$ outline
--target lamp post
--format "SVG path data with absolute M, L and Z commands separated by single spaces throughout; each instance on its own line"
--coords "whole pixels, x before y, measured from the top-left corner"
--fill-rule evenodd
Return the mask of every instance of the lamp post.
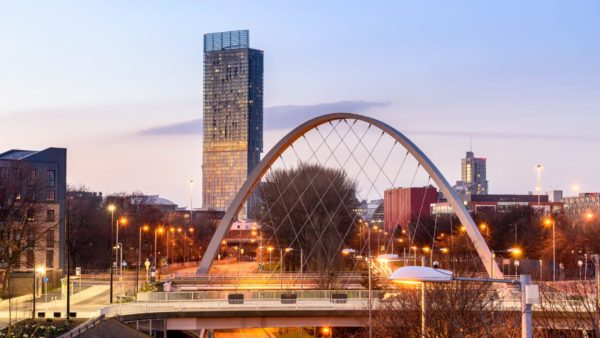
M 368 249 L 367 253 L 368 257 L 368 334 L 369 338 L 372 338 L 372 333 L 373 335 L 372 328 L 372 265 L 371 242 L 371 227 L 367 224 L 367 237 Z
M 164 232 L 164 228 L 160 227 L 157 227 L 154 232 L 154 267 L 156 270 L 158 258 L 157 255 L 157 234 L 161 234 Z
M 37 268 L 37 272 L 43 277 L 42 281 L 44 285 L 44 291 L 45 303 L 47 303 L 47 283 L 45 279 L 46 277 L 46 267 L 42 265 Z
M 111 248 L 114 246 L 112 242 L 112 240 L 114 233 L 113 225 L 114 227 L 114 211 L 116 210 L 116 206 L 113 204 L 112 204 L 108 206 L 107 209 L 111 214 L 111 221 L 110 225 L 111 233 Z
M 122 257 L 122 245 L 120 245 L 119 238 L 119 223 L 121 223 L 121 225 L 125 225 L 127 223 L 127 219 L 124 217 L 120 217 L 122 218 L 117 219 L 116 226 L 116 241 L 115 241 L 117 249 L 121 248 L 121 259 Z M 122 262 L 119 258 L 119 251 L 115 251 L 115 259 L 118 263 L 118 267 L 117 268 L 119 272 L 120 278 L 122 278 Z
M 272 266 L 272 251 L 275 249 L 271 246 L 267 247 L 267 250 L 269 254 L 269 267 L 273 272 L 274 270 Z
M 142 231 L 146 231 L 150 230 L 148 225 L 144 225 L 139 228 L 139 233 L 138 252 L 137 270 L 136 273 L 136 293 L 137 293 L 139 286 L 139 277 L 141 261 L 141 251 L 142 235 Z
M 494 278 L 493 271 L 494 264 L 493 263 L 495 258 L 495 254 L 498 253 L 511 253 L 516 257 L 520 256 L 522 254 L 522 250 L 519 248 L 514 247 L 516 248 L 512 248 L 505 250 L 496 250 L 498 251 L 491 250 L 491 259 L 490 263 L 491 269 L 490 278 Z M 518 267 L 518 263 L 514 264 Z
M 556 281 L 556 242 L 555 223 L 556 223 L 554 218 L 550 217 L 544 220 L 544 224 L 547 226 L 552 226 L 552 263 L 553 281 Z
M 293 251 L 293 248 L 289 247 L 288 247 L 284 249 L 280 249 L 280 279 L 281 291 L 283 288 L 283 275 L 284 267 L 283 258 L 284 254 Z
M 429 267 L 415 266 L 406 266 L 398 269 L 391 274 L 390 279 L 396 282 L 411 284 L 420 284 L 421 288 L 421 333 L 422 337 L 426 337 L 426 304 L 425 283 L 449 283 L 453 281 L 464 281 L 490 283 L 499 283 L 512 284 L 518 286 L 521 293 L 521 338 L 532 338 L 532 305 L 540 301 L 537 299 L 528 299 L 528 296 L 534 296 L 534 294 L 540 292 L 536 285 L 530 285 L 531 279 L 529 275 L 521 275 L 520 280 L 511 280 L 487 278 L 480 278 L 458 277 L 454 276 L 452 271 Z

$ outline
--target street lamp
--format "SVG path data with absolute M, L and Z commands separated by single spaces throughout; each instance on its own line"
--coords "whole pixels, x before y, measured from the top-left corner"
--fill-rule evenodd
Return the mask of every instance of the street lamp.
M 522 254 L 522 250 L 519 248 L 515 247 L 505 250 L 491 250 L 491 262 L 490 266 L 492 267 L 490 275 L 490 278 L 494 278 L 493 272 L 493 268 L 494 264 L 493 263 L 495 258 L 495 254 L 498 253 L 511 253 L 513 256 L 518 257 Z M 509 266 L 509 272 L 510 270 L 510 264 Z M 518 263 L 516 265 L 518 268 Z
M 555 222 L 556 224 L 555 219 L 551 217 L 548 217 L 544 219 L 544 225 L 547 226 L 552 226 L 552 265 L 553 277 L 553 281 L 556 281 L 556 243 Z
M 272 252 L 274 249 L 274 247 L 270 246 L 266 248 L 268 249 L 267 250 L 269 254 L 269 267 L 273 270 L 274 270 L 272 266 Z
M 126 225 L 128 220 L 124 217 L 120 217 L 122 218 L 117 219 L 116 226 L 116 246 L 117 250 L 120 246 L 122 251 L 122 245 L 120 245 L 119 240 L 119 223 L 121 223 L 121 225 Z M 115 259 L 118 263 L 118 268 L 120 273 L 121 279 L 122 277 L 122 263 L 119 259 L 119 253 L 120 252 L 116 251 L 115 255 Z M 122 258 L 122 254 L 121 252 L 121 256 Z
M 164 228 L 159 226 L 159 227 L 156 228 L 154 232 L 154 267 L 156 270 L 158 258 L 157 255 L 157 234 L 161 234 L 164 232 Z
M 146 232 L 151 228 L 147 225 L 142 225 L 144 226 L 140 226 L 139 231 L 138 255 L 137 267 L 136 276 L 136 292 L 139 287 L 139 277 L 141 261 L 141 255 L 142 231 Z
M 293 248 L 289 247 L 288 247 L 284 249 L 280 249 L 280 281 L 281 289 L 283 289 L 283 275 L 284 267 L 283 258 L 284 254 L 293 251 Z
M 389 279 L 392 281 L 405 284 L 420 284 L 421 288 L 421 333 L 422 337 L 426 337 L 426 302 L 425 283 L 449 283 L 453 281 L 465 281 L 489 283 L 499 283 L 512 284 L 519 287 L 521 294 L 521 338 L 532 338 L 532 305 L 539 303 L 539 290 L 537 285 L 530 285 L 531 279 L 529 275 L 521 275 L 520 280 L 511 280 L 487 278 L 478 278 L 460 277 L 454 276 L 452 271 L 420 266 L 407 266 L 400 268 L 393 272 Z

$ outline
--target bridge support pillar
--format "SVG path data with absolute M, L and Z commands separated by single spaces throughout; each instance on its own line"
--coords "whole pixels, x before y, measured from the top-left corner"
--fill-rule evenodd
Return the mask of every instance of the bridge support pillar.
M 520 278 L 521 304 L 521 315 L 522 313 L 521 323 L 522 327 L 521 332 L 522 332 L 521 337 L 524 338 L 532 338 L 532 305 L 526 303 L 526 291 L 525 293 L 526 286 L 531 284 L 531 275 L 521 275 Z

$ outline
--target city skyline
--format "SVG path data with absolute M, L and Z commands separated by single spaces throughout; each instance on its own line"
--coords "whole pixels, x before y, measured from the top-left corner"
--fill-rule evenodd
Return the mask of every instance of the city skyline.
M 477 5 L 459 2 L 434 8 L 425 4 L 388 4 L 377 8 L 314 3 L 290 8 L 267 2 L 256 6 L 238 3 L 246 16 L 236 15 L 223 21 L 226 4 L 146 5 L 140 16 L 132 21 L 130 14 L 139 8 L 130 4 L 94 3 L 84 6 L 66 2 L 49 5 L 8 4 L 0 16 L 0 40 L 7 50 L 0 58 L 0 71 L 4 74 L 1 136 L 2 149 L 41 149 L 52 146 L 69 148 L 68 184 L 86 186 L 106 193 L 138 190 L 167 197 L 181 205 L 187 205 L 190 179 L 202 181 L 196 173 L 201 164 L 202 58 L 202 35 L 217 30 L 251 29 L 256 45 L 269 51 L 265 64 L 265 151 L 298 122 L 326 112 L 344 110 L 376 116 L 407 134 L 431 157 L 451 183 L 461 177 L 457 162 L 468 147 L 469 134 L 473 136 L 474 152 L 488 157 L 488 175 L 493 182 L 491 193 L 526 193 L 535 189 L 535 164 L 542 163 L 545 168 L 542 178 L 542 190 L 563 189 L 570 196 L 572 184 L 578 184 L 581 191 L 600 191 L 600 184 L 595 173 L 598 163 L 591 155 L 600 141 L 597 135 L 600 50 L 594 40 L 600 30 L 598 5 L 592 1 L 570 6 L 544 2 Z M 195 185 L 194 195 L 199 199 L 201 185 Z M 325 29 L 339 23 L 345 30 Z M 568 162 L 555 154 L 569 154 Z M 282 15 L 292 9 L 297 16 Z M 119 9 L 124 15 L 112 16 Z M 302 25 L 310 20 L 313 27 Z

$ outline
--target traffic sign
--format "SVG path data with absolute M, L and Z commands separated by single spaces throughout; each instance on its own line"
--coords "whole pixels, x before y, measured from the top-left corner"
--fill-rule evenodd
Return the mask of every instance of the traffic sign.
M 76 276 L 80 276 L 81 274 L 81 267 L 76 267 L 76 268 L 75 272 Z

